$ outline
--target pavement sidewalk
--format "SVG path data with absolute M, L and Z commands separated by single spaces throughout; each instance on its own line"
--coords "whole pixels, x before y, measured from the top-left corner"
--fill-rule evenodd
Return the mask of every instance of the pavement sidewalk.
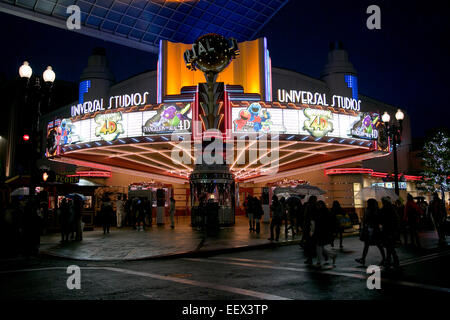
M 85 231 L 83 235 L 83 241 L 79 242 L 60 243 L 60 234 L 55 234 L 41 236 L 40 254 L 56 257 L 79 260 L 96 261 L 137 260 L 187 256 L 194 256 L 256 248 L 273 247 L 282 245 L 299 244 L 300 236 L 293 238 L 290 234 L 287 240 L 283 228 L 278 242 L 268 240 L 270 233 L 269 224 L 261 224 L 261 233 L 249 232 L 248 218 L 237 216 L 235 226 L 222 228 L 217 235 L 205 237 L 204 233 L 189 226 L 189 217 L 180 217 L 174 229 L 167 223 L 163 226 L 152 226 L 143 231 L 137 231 L 130 228 L 112 228 L 109 234 L 104 235 L 100 227 L 90 231 Z

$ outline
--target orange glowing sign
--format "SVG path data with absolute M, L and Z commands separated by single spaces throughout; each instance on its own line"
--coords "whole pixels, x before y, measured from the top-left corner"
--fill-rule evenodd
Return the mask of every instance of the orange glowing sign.
M 218 75 L 217 82 L 222 82 L 226 85 L 241 85 L 244 89 L 244 93 L 256 93 L 263 97 L 265 96 L 265 78 L 264 59 L 265 55 L 264 50 L 264 38 L 239 43 L 240 55 L 236 57 L 226 69 Z M 203 73 L 199 70 L 195 71 L 191 71 L 186 68 L 183 56 L 184 52 L 192 47 L 192 44 L 175 43 L 167 41 L 163 41 L 161 47 L 161 55 L 160 57 L 162 65 L 161 86 L 163 96 L 180 94 L 180 88 L 187 86 L 197 86 L 198 83 L 206 82 Z

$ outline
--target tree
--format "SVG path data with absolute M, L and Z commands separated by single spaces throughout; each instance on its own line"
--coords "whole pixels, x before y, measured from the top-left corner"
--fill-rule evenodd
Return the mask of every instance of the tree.
M 445 192 L 450 191 L 450 137 L 448 133 L 443 130 L 438 130 L 435 135 L 426 141 L 424 147 L 421 157 L 422 157 L 424 170 L 422 173 L 422 180 L 418 182 L 418 188 L 425 191 L 432 192 L 440 192 L 443 200 L 445 197 Z

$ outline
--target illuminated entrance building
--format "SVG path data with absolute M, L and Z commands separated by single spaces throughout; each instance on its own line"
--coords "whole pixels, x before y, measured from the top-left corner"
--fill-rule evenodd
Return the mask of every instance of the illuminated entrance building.
M 341 44 L 332 44 L 320 80 L 292 71 L 273 67 L 265 37 L 251 41 L 238 43 L 239 54 L 215 79 L 215 101 L 217 108 L 215 118 L 208 120 L 204 107 L 207 91 L 203 71 L 186 69 L 186 53 L 193 45 L 161 41 L 157 70 L 143 73 L 115 84 L 104 54 L 100 49 L 94 52 L 80 78 L 80 100 L 46 116 L 47 148 L 46 157 L 51 160 L 75 165 L 83 169 L 110 173 L 107 178 L 92 178 L 97 184 L 127 188 L 141 183 L 150 186 L 164 185 L 165 195 L 159 194 L 161 207 L 167 204 L 169 195 L 174 195 L 178 215 L 191 215 L 192 209 L 198 205 L 196 182 L 212 184 L 206 193 L 220 205 L 223 224 L 234 224 L 234 214 L 242 214 L 244 198 L 250 194 L 268 199 L 275 186 L 305 183 L 317 186 L 326 191 L 324 198 L 328 205 L 336 199 L 346 208 L 360 208 L 363 202 L 355 196 L 361 188 L 376 183 L 388 183 L 387 178 L 393 170 L 389 144 L 380 116 L 385 110 L 393 115 L 398 108 L 359 94 L 357 73 Z M 205 149 L 200 140 L 205 133 L 223 139 L 222 159 L 226 160 L 227 169 L 208 166 L 214 176 L 195 169 L 199 159 L 195 143 L 200 141 L 200 152 Z M 404 121 L 403 140 L 399 150 L 399 172 L 406 172 L 410 137 L 409 119 L 407 114 Z M 404 175 L 401 192 L 414 192 L 411 181 L 416 177 Z M 211 120 L 218 131 L 214 134 L 208 133 L 206 122 Z M 214 45 L 208 42 L 200 51 L 190 53 L 200 56 Z M 264 220 L 268 221 L 268 208 L 266 204 Z M 234 44 L 228 39 L 230 47 Z

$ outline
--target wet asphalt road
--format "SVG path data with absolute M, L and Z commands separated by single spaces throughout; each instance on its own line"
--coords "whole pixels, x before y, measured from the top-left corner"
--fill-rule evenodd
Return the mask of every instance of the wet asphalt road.
M 360 256 L 362 245 L 357 237 L 345 239 L 344 250 L 332 250 L 338 255 L 336 267 L 326 266 L 321 271 L 304 265 L 303 251 L 297 244 L 267 249 L 259 249 L 209 256 L 160 260 L 117 262 L 87 262 L 39 257 L 26 261 L 21 258 L 2 260 L 0 275 L 0 299 L 62 300 L 161 300 L 229 300 L 266 299 L 270 300 L 301 299 L 327 300 L 332 299 L 357 300 L 378 300 L 421 297 L 428 299 L 450 297 L 450 278 L 447 273 L 450 266 L 450 248 L 446 247 L 427 250 L 400 247 L 398 250 L 403 269 L 399 272 L 381 271 L 381 289 L 368 290 L 366 269 L 358 265 L 354 260 Z M 81 269 L 81 289 L 68 290 L 66 283 L 69 276 L 66 272 L 69 265 L 78 265 Z M 376 264 L 380 259 L 376 248 L 371 247 L 366 264 Z

